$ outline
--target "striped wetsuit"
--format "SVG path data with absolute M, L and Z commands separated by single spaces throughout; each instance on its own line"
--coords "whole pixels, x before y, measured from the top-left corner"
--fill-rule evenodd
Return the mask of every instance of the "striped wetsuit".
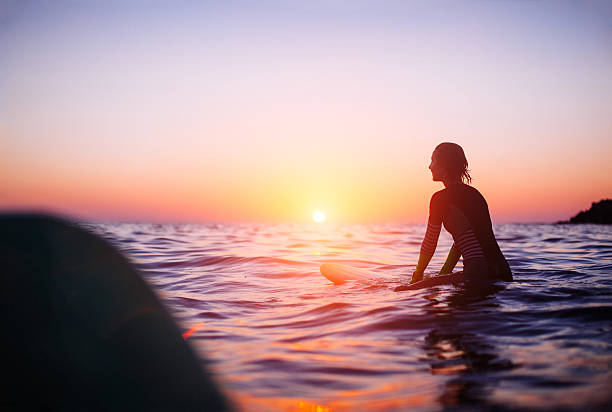
M 473 187 L 463 184 L 455 184 L 437 192 L 432 196 L 430 204 L 430 212 L 426 234 L 421 247 L 421 255 L 426 256 L 432 256 L 435 251 L 442 223 L 452 236 L 454 241 L 453 247 L 463 256 L 464 272 L 466 276 L 474 278 L 483 276 L 508 281 L 512 281 L 512 276 L 509 266 L 500 249 L 494 236 L 488 207 L 484 197 Z

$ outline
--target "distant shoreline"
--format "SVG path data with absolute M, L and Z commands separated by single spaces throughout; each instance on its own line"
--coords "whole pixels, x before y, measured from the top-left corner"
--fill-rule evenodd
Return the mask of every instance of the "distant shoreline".
M 561 221 L 555 223 L 559 224 L 584 224 L 588 223 L 595 224 L 612 224 L 612 199 L 603 199 L 598 202 L 593 202 L 590 209 L 583 211 L 581 211 L 566 221 Z

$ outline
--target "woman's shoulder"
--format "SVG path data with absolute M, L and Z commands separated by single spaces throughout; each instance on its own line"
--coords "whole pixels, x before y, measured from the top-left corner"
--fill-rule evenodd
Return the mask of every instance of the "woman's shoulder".
M 484 196 L 474 187 L 467 184 L 460 184 L 447 187 L 437 192 L 432 195 L 432 201 L 441 201 L 467 197 L 470 198 L 480 198 L 484 199 Z
M 433 194 L 431 197 L 432 201 L 434 199 L 438 199 L 444 197 L 447 193 L 447 188 L 445 188 L 443 189 L 438 191 L 434 193 Z
M 463 185 L 465 189 L 463 190 L 466 190 L 477 196 L 483 197 L 483 196 L 480 191 L 473 186 L 467 184 L 463 184 Z
M 455 199 L 460 198 L 465 198 L 465 196 L 472 199 L 476 198 L 484 200 L 484 196 L 475 187 L 465 184 L 460 184 L 447 187 L 434 193 L 431 197 L 431 204 L 436 204 L 446 202 L 451 202 Z
M 469 192 L 469 199 L 473 199 L 471 201 L 479 202 L 484 204 L 485 206 L 487 203 L 485 197 L 483 196 L 479 190 L 472 186 L 468 185 L 464 185 L 466 189 L 464 189 L 468 194 Z
M 447 199 L 448 195 L 448 191 L 447 188 L 445 188 L 436 192 L 431 196 L 430 205 L 431 205 L 437 204 L 443 202 Z

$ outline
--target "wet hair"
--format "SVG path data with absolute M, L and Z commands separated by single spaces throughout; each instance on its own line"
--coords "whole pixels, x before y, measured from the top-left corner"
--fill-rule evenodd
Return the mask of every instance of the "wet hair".
M 438 156 L 440 162 L 443 166 L 447 174 L 448 174 L 453 178 L 458 178 L 465 183 L 470 184 L 472 179 L 469 173 L 467 160 L 463 150 L 457 143 L 443 142 L 436 147 L 434 151 Z

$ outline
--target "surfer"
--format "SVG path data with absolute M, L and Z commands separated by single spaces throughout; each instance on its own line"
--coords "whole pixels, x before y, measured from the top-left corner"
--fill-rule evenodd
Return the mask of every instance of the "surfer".
M 435 193 L 431 198 L 429 216 L 426 233 L 422 243 L 416 269 L 408 286 L 399 286 L 396 290 L 412 289 L 417 287 L 413 283 L 419 282 L 418 288 L 465 281 L 478 284 L 490 280 L 512 281 L 512 274 L 510 268 L 498 245 L 494 235 L 487 203 L 479 191 L 470 185 L 471 177 L 467 168 L 468 163 L 462 147 L 454 143 L 445 142 L 438 145 L 433 153 L 429 167 L 433 180 L 442 182 L 446 188 Z M 435 251 L 442 224 L 452 236 L 454 241 L 447 258 L 437 276 L 423 280 L 424 273 Z M 463 272 L 451 273 L 460 257 L 463 257 Z

